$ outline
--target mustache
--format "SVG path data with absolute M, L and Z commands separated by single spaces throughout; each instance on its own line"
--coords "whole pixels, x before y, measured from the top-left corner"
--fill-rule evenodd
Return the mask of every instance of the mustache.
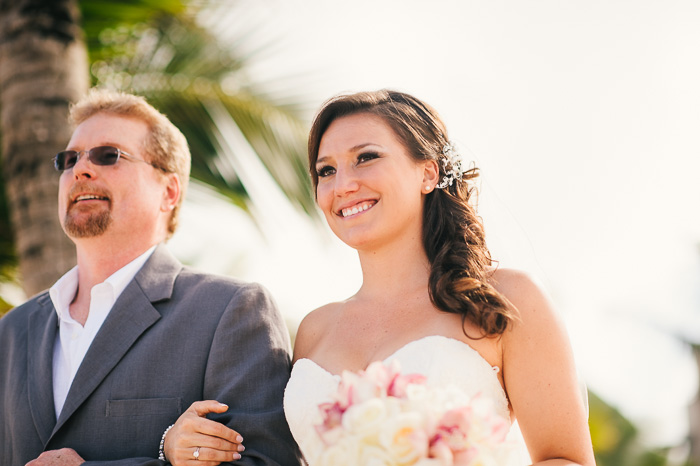
M 106 198 L 111 200 L 111 195 L 109 191 L 105 189 L 91 184 L 87 182 L 78 182 L 73 185 L 68 194 L 68 199 L 69 203 L 73 203 L 76 196 L 82 193 L 88 193 L 93 194 L 97 196 Z

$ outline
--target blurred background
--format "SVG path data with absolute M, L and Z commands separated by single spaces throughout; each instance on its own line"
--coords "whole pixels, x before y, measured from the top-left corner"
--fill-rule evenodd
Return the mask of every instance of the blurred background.
M 697 404 L 700 351 L 700 84 L 700 3 L 693 0 L 488 1 L 410 0 L 160 0 L 19 0 L 0 2 L 0 134 L 3 177 L 0 192 L 0 313 L 53 284 L 74 262 L 72 244 L 64 238 L 56 219 L 56 176 L 49 158 L 64 147 L 71 133 L 64 120 L 68 105 L 96 84 L 144 95 L 186 133 L 193 155 L 192 179 L 180 226 L 169 246 L 183 262 L 204 270 L 261 282 L 273 292 L 293 334 L 305 313 L 327 302 L 347 298 L 361 285 L 359 263 L 354 252 L 332 236 L 316 208 L 306 172 L 306 135 L 315 110 L 331 95 L 390 87 L 413 94 L 437 108 L 464 154 L 481 168 L 479 205 L 492 255 L 503 266 L 525 269 L 542 282 L 568 326 L 579 369 L 590 391 L 590 423 L 598 465 L 700 465 L 700 409 Z

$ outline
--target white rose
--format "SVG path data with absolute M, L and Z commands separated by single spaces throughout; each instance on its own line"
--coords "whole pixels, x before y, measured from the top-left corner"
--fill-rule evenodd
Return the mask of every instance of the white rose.
M 365 445 L 361 448 L 359 465 L 366 466 L 393 466 L 397 464 L 388 452 L 383 448 L 377 445 Z
M 422 424 L 422 417 L 417 413 L 409 412 L 407 413 L 401 413 L 387 420 L 382 427 L 382 431 L 379 436 L 380 443 L 388 452 L 391 457 L 400 465 L 408 465 L 413 464 L 419 459 L 427 456 L 428 446 L 428 439 Z
M 420 458 L 415 464 L 411 466 L 446 466 L 440 459 L 434 458 Z
M 411 401 L 425 401 L 428 396 L 428 387 L 423 384 L 409 384 L 406 388 L 406 398 Z
M 448 410 L 460 407 L 469 404 L 471 400 L 469 396 L 460 388 L 452 384 L 450 384 L 443 388 L 443 397 L 444 409 Z
M 459 388 L 453 385 L 449 385 L 442 387 L 436 387 L 428 391 L 424 401 L 428 403 L 434 413 L 442 413 L 449 410 L 469 404 L 470 398 Z
M 406 388 L 406 399 L 402 400 L 402 411 L 407 412 L 417 412 L 424 416 L 431 416 L 434 409 L 434 405 L 432 402 L 432 398 L 427 386 L 420 384 L 409 384 Z
M 391 412 L 397 410 L 394 408 L 395 400 L 387 398 L 372 398 L 364 402 L 350 406 L 343 415 L 342 419 L 342 423 L 344 430 L 351 433 L 355 433 L 363 437 L 372 436 L 376 436 L 382 424 Z

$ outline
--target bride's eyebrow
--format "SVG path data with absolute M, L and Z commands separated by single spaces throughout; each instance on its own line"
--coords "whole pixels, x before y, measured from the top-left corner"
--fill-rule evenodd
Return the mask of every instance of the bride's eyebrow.
M 365 143 L 359 144 L 351 148 L 350 150 L 354 152 L 358 151 L 365 147 L 370 145 L 374 145 L 377 146 L 377 144 L 369 142 Z
M 365 142 L 367 143 L 362 143 L 354 146 L 349 149 L 350 152 L 356 152 L 368 146 L 372 146 L 382 147 L 378 145 L 378 144 L 370 142 Z M 323 163 L 325 163 L 329 156 L 323 156 L 325 157 L 321 157 L 316 160 L 316 164 Z

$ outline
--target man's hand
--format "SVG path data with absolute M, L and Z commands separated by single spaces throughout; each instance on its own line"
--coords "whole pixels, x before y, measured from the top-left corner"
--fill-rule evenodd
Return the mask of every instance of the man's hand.
M 73 449 L 68 448 L 64 448 L 59 450 L 52 450 L 44 452 L 36 459 L 30 462 L 25 466 L 78 466 L 86 461 L 76 453 Z

